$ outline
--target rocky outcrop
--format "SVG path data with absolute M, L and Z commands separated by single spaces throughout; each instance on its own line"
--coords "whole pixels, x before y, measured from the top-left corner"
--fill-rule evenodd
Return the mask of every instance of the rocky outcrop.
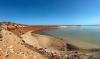
M 0 38 L 1 39 L 3 40 L 1 41 L 0 42 L 0 59 L 46 59 L 48 58 L 44 56 L 37 52 L 26 47 L 22 41 L 22 39 L 17 36 L 13 33 L 7 30 L 1 30 L 0 34 L 1 33 L 2 34 L 2 38 Z
M 59 50 L 63 48 L 64 46 L 63 42 L 58 40 L 59 39 L 50 36 L 42 35 L 33 33 L 30 31 L 22 35 L 20 36 L 22 37 L 19 37 L 14 33 L 5 29 L 2 29 L 0 32 L 0 59 L 48 59 L 48 55 L 46 55 L 50 52 L 55 52 L 55 51 L 59 53 Z M 42 47 L 42 52 L 41 50 Z M 39 50 L 40 48 L 40 52 Z
M 32 36 L 31 31 L 30 31 L 22 35 L 21 36 L 23 41 L 24 41 L 28 44 L 38 48 L 41 48 L 41 46 L 40 46 L 38 41 L 37 41 L 35 37 Z

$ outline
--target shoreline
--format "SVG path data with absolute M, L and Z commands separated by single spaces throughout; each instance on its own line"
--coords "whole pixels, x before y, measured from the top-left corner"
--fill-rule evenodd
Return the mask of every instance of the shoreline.
M 70 55 L 72 55 L 71 58 L 72 56 L 77 54 L 77 56 L 79 56 L 80 57 L 80 54 L 81 54 L 81 56 L 83 56 L 85 58 L 85 57 L 88 57 L 92 55 L 96 56 L 95 53 L 98 53 L 100 51 L 100 49 L 92 49 L 90 50 L 90 49 L 88 49 L 86 50 L 86 49 L 82 49 L 84 46 L 89 46 L 89 43 L 86 43 L 86 42 L 81 42 L 81 41 L 71 41 L 69 42 L 68 39 L 65 42 L 63 38 L 59 37 L 60 36 L 53 35 L 49 33 L 42 32 L 42 30 L 37 30 L 37 31 L 34 31 L 33 29 L 35 28 L 32 27 L 32 29 L 31 30 L 33 30 L 33 31 L 28 30 L 28 32 L 24 32 L 24 29 L 23 30 L 22 29 L 19 31 L 19 30 L 17 30 L 15 32 L 12 32 L 7 29 L 4 30 L 4 29 L 2 29 L 3 31 L 1 31 L 3 35 L 6 39 L 10 39 L 5 42 L 8 42 L 7 44 L 11 44 L 12 45 L 16 43 L 16 45 L 14 46 L 14 49 L 16 49 L 16 45 L 19 45 L 19 47 L 21 48 L 20 46 L 23 46 L 23 48 L 27 48 L 27 49 L 30 49 L 29 47 L 31 47 L 31 50 L 38 53 L 38 52 L 41 52 L 39 54 L 43 56 L 46 56 L 41 54 L 41 53 L 46 54 L 48 56 L 48 54 L 47 53 L 49 53 L 49 55 L 51 55 L 50 53 L 55 54 L 56 53 L 57 56 L 62 57 L 63 56 L 64 57 L 66 55 L 70 57 Z M 70 28 L 65 26 L 60 26 L 60 27 L 57 27 L 57 29 L 60 29 L 60 28 Z M 80 45 L 82 48 L 79 47 L 79 46 L 76 45 L 73 45 L 72 43 L 76 43 L 79 42 L 78 45 Z M 27 44 L 27 45 L 20 43 L 20 45 L 17 42 L 19 42 L 19 41 L 22 42 L 22 41 Z M 55 27 L 51 28 L 50 29 L 55 29 Z M 19 33 L 20 35 L 19 36 L 16 35 Z M 64 55 L 59 55 L 63 53 Z M 36 28 L 41 29 L 39 27 Z M 5 36 L 7 32 L 7 36 Z M 43 29 L 45 31 L 46 29 Z M 20 34 L 20 33 L 23 33 L 23 34 Z M 4 41 L 1 41 L 3 43 Z M 13 42 L 10 42 L 10 41 L 13 41 Z M 81 45 L 84 45 L 83 47 Z M 36 49 L 36 51 L 33 50 Z M 38 33 L 37 31 L 39 31 Z M 13 40 L 12 38 L 14 38 Z M 23 45 L 25 45 L 24 47 Z M 51 58 L 52 56 L 50 56 Z M 76 28 L 75 26 L 74 27 Z M 7 37 L 10 37 L 10 38 Z M 15 42 L 15 43 L 12 43 Z M 99 54 L 96 54 L 99 55 Z M 27 29 L 25 28 L 27 30 Z M 49 30 L 49 29 L 47 28 Z M 17 32 L 19 32 L 17 33 Z M 21 36 L 19 37 L 19 36 Z M 17 40 L 17 39 L 19 39 Z M 80 44 L 80 43 L 82 43 Z M 69 55 L 69 54 L 71 54 Z M 42 27 L 41 28 L 42 28 Z M 3 39 L 4 40 L 4 39 Z M 8 42 L 9 41 L 9 42 Z M 22 44 L 22 45 L 21 44 Z M 28 46 L 27 46 L 28 45 Z M 93 46 L 93 45 L 92 45 Z M 26 47 L 25 46 L 26 46 Z M 13 47 L 12 47 L 13 48 Z M 6 48 L 7 49 L 7 48 Z M 42 51 L 41 50 L 42 50 Z M 90 55 L 89 55 L 90 54 Z

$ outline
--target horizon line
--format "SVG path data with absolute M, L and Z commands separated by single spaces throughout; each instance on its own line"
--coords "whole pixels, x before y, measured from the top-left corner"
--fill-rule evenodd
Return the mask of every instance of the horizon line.
M 8 22 L 9 23 L 13 23 L 18 24 L 27 25 L 40 26 L 100 26 L 100 24 L 87 24 L 89 25 L 85 24 L 87 25 L 83 24 L 85 25 L 76 24 L 72 25 L 73 24 L 67 24 L 65 25 L 61 24 L 63 25 L 57 24 L 58 25 L 52 24 L 27 24 L 23 23 L 11 22 L 7 21 L 4 21 L 0 22 L 0 23 L 4 23 L 2 22 L 7 23 Z

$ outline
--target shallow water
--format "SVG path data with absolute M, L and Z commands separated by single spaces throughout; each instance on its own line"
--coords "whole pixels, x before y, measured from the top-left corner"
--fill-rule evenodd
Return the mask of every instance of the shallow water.
M 81 26 L 78 28 L 68 28 L 56 29 L 48 30 L 44 31 L 46 32 L 55 36 L 56 36 L 66 39 L 71 43 L 75 45 L 77 45 L 85 48 L 89 47 L 87 48 L 100 48 L 100 26 Z

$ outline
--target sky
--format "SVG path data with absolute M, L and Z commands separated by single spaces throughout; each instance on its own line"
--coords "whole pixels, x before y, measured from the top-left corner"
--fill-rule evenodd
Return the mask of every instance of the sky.
M 23 24 L 38 25 L 100 25 L 100 0 L 0 0 L 0 22 L 6 21 L 19 23 Z

